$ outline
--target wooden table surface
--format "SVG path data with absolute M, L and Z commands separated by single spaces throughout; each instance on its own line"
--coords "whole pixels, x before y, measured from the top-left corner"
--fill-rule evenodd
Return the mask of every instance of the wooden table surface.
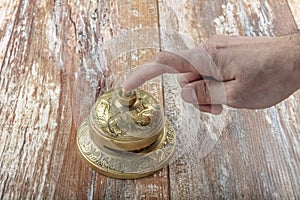
M 165 114 L 173 123 L 178 135 L 178 143 L 176 153 L 168 166 L 151 176 L 136 180 L 117 180 L 98 174 L 81 161 L 76 148 L 76 129 L 98 95 L 118 85 L 128 71 L 151 58 L 158 50 L 170 50 L 174 51 L 193 47 L 214 34 L 260 36 L 264 35 L 277 36 L 298 32 L 300 25 L 300 0 L 116 0 L 56 0 L 52 1 L 40 0 L 0 0 L 0 190 L 0 199 L 300 199 L 300 92 L 296 93 L 288 99 L 272 108 L 261 110 L 238 110 L 227 107 L 222 115 L 216 116 L 200 113 L 180 100 L 178 86 L 173 75 L 165 75 L 148 82 L 144 88 L 156 96 L 165 107 Z

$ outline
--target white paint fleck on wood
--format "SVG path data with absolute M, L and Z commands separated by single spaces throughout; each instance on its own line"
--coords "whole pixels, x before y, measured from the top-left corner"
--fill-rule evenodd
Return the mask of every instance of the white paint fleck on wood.
M 242 32 L 238 31 L 245 31 L 245 35 L 250 36 L 264 36 L 262 35 L 270 36 L 274 36 L 274 28 L 273 19 L 274 17 L 268 1 L 260 2 L 259 0 L 250 2 L 248 1 L 239 0 L 238 2 L 228 2 L 222 5 L 223 14 L 215 19 L 214 20 L 215 25 L 217 34 L 238 35 L 242 35 Z M 248 16 L 252 16 L 250 20 Z M 243 29 L 240 28 L 241 25 Z
M 287 0 L 288 3 L 290 7 L 292 13 L 294 17 L 294 19 L 298 27 L 298 30 L 300 30 L 300 0 Z
M 228 1 L 227 5 L 222 5 L 223 13 L 224 14 L 218 17 L 219 18 L 214 19 L 214 22 L 216 26 L 216 33 L 219 34 L 237 35 L 241 35 L 239 33 L 238 27 L 238 23 L 236 20 L 236 15 L 238 14 L 236 11 L 235 5 L 229 2 Z
M 95 99 L 97 86 L 102 93 L 122 78 L 124 72 L 118 66 L 135 67 L 144 62 L 159 49 L 172 50 L 186 49 L 196 46 L 204 39 L 218 32 L 223 32 L 227 34 L 266 35 L 293 33 L 297 29 L 286 1 L 256 0 L 222 1 L 159 0 L 159 9 L 156 1 L 76 1 L 71 2 L 36 0 L 18 1 L 0 0 L 0 168 L 0 199 L 76 199 L 80 198 L 97 199 L 191 199 L 272 198 L 291 199 L 299 197 L 300 135 L 300 96 L 299 91 L 284 102 L 270 109 L 255 111 L 234 110 L 226 108 L 222 116 L 212 116 L 200 113 L 191 106 L 179 101 L 179 90 L 173 76 L 163 76 L 163 88 L 167 115 L 173 123 L 178 133 L 178 146 L 177 151 L 169 167 L 147 178 L 138 180 L 119 180 L 107 178 L 95 172 L 82 163 L 76 151 L 76 123 L 86 110 L 75 106 L 91 104 Z M 127 52 L 114 60 L 99 53 L 103 44 L 118 34 L 127 33 L 138 28 L 148 28 L 153 31 L 144 31 L 145 43 L 133 44 L 135 50 Z M 161 83 L 161 77 L 149 82 L 145 87 L 163 102 Z M 299 24 L 298 1 L 288 0 L 295 20 Z M 88 77 L 87 82 L 76 82 L 75 88 L 84 90 L 73 90 L 76 76 L 78 81 L 83 72 Z M 85 102 L 75 102 L 74 93 L 87 97 Z M 112 61 L 110 66 L 116 66 L 109 68 L 106 60 Z M 151 40 L 150 48 L 145 48 Z M 98 84 L 97 76 L 102 77 Z

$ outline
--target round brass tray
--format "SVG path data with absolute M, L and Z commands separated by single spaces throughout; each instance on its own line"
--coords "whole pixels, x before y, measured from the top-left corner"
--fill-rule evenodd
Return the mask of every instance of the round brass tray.
M 144 149 L 137 152 L 131 151 L 120 151 L 109 148 L 105 146 L 100 146 L 94 143 L 91 137 L 89 127 L 89 121 L 86 119 L 79 128 L 77 136 L 77 145 L 81 155 L 86 162 L 94 169 L 99 172 L 103 174 L 114 178 L 125 179 L 132 179 L 144 177 L 150 175 L 154 173 L 162 168 L 167 165 L 171 157 L 174 152 L 176 144 L 176 139 L 175 132 L 170 122 L 166 119 L 164 130 L 162 136 L 158 142 Z

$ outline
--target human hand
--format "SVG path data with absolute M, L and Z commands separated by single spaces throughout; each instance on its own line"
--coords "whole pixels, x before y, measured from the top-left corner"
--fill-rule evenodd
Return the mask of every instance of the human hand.
M 164 73 L 178 73 L 178 81 L 182 89 L 181 92 L 182 99 L 192 104 L 202 111 L 217 114 L 221 113 L 222 109 L 222 105 L 226 105 L 237 108 L 241 108 L 256 109 L 269 107 L 278 103 L 286 98 L 300 87 L 300 45 L 299 35 L 282 37 L 233 37 L 218 35 L 209 39 L 204 46 L 194 49 L 178 52 L 162 52 L 156 55 L 153 61 L 136 68 L 128 79 L 124 81 L 123 86 L 126 90 L 131 90 L 136 88 L 143 84 L 144 82 Z

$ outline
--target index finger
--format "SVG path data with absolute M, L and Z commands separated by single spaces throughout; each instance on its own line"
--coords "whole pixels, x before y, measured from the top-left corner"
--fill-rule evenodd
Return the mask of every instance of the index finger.
M 132 90 L 142 85 L 147 81 L 160 75 L 166 73 L 185 73 L 189 72 L 207 75 L 207 76 L 211 74 L 208 66 L 211 62 L 207 52 L 202 48 L 193 49 L 179 52 L 168 52 L 166 51 L 158 53 L 155 57 L 153 62 L 147 63 L 142 65 L 134 70 L 130 75 L 123 83 L 122 87 L 126 90 Z

